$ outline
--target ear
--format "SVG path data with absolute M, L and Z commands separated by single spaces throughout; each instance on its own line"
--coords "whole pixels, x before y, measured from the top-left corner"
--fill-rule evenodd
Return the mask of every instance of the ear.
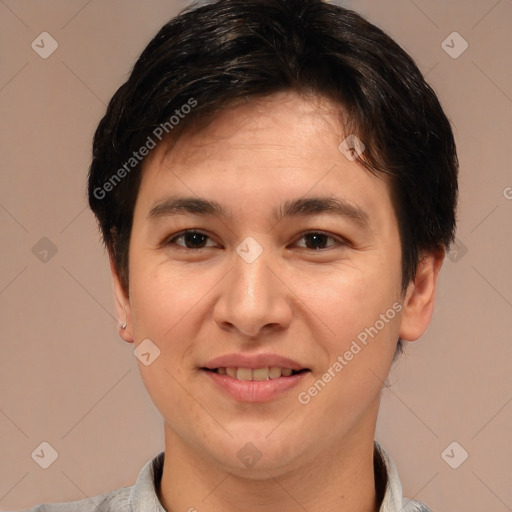
M 410 283 L 406 292 L 403 304 L 403 312 L 401 320 L 399 335 L 404 341 L 415 341 L 424 334 L 430 322 L 432 317 L 439 273 L 445 256 L 445 249 L 442 247 L 437 250 L 424 255 L 417 268 L 416 276 Z
M 131 310 L 128 296 L 126 294 L 122 285 L 116 265 L 112 256 L 109 259 L 114 288 L 116 307 L 119 320 L 119 336 L 125 341 L 133 344 L 134 340 L 132 332 Z M 120 326 L 126 321 L 126 326 L 124 329 Z

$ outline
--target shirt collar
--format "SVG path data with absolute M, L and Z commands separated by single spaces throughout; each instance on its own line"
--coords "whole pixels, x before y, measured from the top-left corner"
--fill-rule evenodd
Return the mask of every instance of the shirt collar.
M 379 463 L 382 468 L 379 472 L 384 480 L 385 488 L 384 494 L 379 512 L 395 512 L 402 511 L 402 501 L 403 493 L 396 466 L 391 458 L 379 443 L 375 441 L 374 444 L 374 449 L 375 459 L 381 459 L 374 463 L 376 478 L 377 479 L 379 474 L 378 465 Z
M 379 512 L 433 512 L 428 507 L 421 502 L 407 499 L 403 497 L 403 492 L 397 469 L 393 461 L 389 455 L 379 443 L 375 440 L 374 445 L 375 449 L 373 454 L 380 456 L 380 460 L 383 465 L 382 472 L 385 479 L 385 490 L 382 502 L 380 507 Z M 377 466 L 375 463 L 375 469 L 376 479 L 378 474 Z
M 418 502 L 403 498 L 402 487 L 395 464 L 391 458 L 379 443 L 374 441 L 374 463 L 376 479 L 376 487 L 385 489 L 379 512 L 432 512 L 426 506 Z M 161 479 L 165 452 L 161 452 L 145 464 L 141 470 L 135 484 L 131 489 L 129 500 L 132 512 L 142 511 L 147 512 L 166 512 L 159 500 L 157 492 Z
M 162 477 L 163 465 L 165 452 L 161 452 L 151 460 L 146 463 L 141 470 L 135 483 L 131 490 L 129 500 L 131 512 L 137 512 L 141 511 L 148 512 L 166 512 L 158 498 L 157 491 Z

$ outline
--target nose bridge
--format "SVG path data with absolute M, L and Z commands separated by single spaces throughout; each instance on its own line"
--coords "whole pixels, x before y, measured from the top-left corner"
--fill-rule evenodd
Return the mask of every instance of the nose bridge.
M 242 243 L 234 259 L 233 280 L 230 286 L 231 290 L 227 290 L 233 301 L 232 306 L 236 307 L 237 305 L 248 314 L 259 316 L 268 308 L 268 302 L 272 302 L 272 296 L 277 290 L 273 289 L 269 280 L 271 274 L 268 267 L 272 263 L 267 250 L 262 250 L 260 254 L 249 259 L 239 253 L 244 249 Z
M 257 248 L 251 240 L 239 245 L 233 256 L 233 267 L 225 281 L 216 307 L 215 318 L 218 324 L 224 327 L 229 326 L 249 336 L 255 336 L 263 328 L 270 325 L 284 327 L 289 324 L 291 316 L 290 303 L 286 295 L 286 288 L 281 285 L 271 269 L 276 266 L 270 249 Z
M 257 302 L 258 298 L 263 299 L 270 293 L 268 280 L 270 272 L 268 268 L 272 263 L 272 257 L 268 245 L 260 237 L 258 241 L 251 236 L 247 236 L 236 249 L 233 259 L 234 266 L 233 273 L 234 284 L 233 291 L 235 295 L 239 294 L 239 300 L 243 300 L 249 306 L 257 306 Z
M 272 291 L 269 285 L 269 271 L 268 266 L 269 262 L 269 258 L 261 255 L 252 262 L 248 262 L 240 257 L 238 262 L 237 260 L 234 275 L 240 282 L 240 300 L 247 302 L 247 306 L 252 307 L 258 306 L 258 300 L 260 303 L 260 307 L 263 306 L 263 301 L 269 299 Z

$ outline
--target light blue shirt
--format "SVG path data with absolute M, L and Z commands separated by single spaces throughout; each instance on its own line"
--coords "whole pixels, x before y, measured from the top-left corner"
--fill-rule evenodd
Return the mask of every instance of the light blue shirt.
M 156 491 L 162 476 L 164 453 L 163 451 L 145 464 L 133 486 L 123 488 L 93 497 L 70 502 L 38 505 L 22 512 L 166 512 L 159 500 Z M 385 488 L 383 500 L 380 507 L 379 512 L 432 512 L 429 508 L 420 502 L 407 499 L 403 497 L 402 488 L 394 462 L 379 443 L 375 442 L 375 470 L 376 478 L 383 478 L 382 484 Z

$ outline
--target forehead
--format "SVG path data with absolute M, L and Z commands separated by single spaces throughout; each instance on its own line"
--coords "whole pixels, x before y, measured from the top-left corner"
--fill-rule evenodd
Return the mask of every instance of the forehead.
M 249 151 L 263 155 L 265 149 L 274 148 L 276 157 L 288 150 L 298 151 L 301 147 L 308 151 L 330 144 L 336 147 L 342 139 L 342 107 L 331 102 L 325 98 L 311 95 L 301 96 L 292 92 L 283 92 L 260 98 L 253 98 L 222 109 L 211 116 L 201 119 L 198 125 L 184 130 L 177 142 L 164 140 L 146 160 L 144 167 L 152 166 L 157 160 L 167 159 L 168 163 L 179 160 L 183 163 L 203 162 L 210 156 L 222 160 L 223 153 L 228 158 L 232 158 L 233 154 L 225 154 L 226 147 L 240 152 Z
M 349 160 L 339 149 L 340 143 L 347 137 L 343 130 L 344 117 L 343 108 L 319 96 L 304 97 L 287 92 L 246 102 L 220 111 L 198 130 L 185 130 L 176 143 L 161 142 L 145 160 L 139 193 L 146 205 L 146 212 L 151 209 L 150 200 L 156 201 L 177 192 L 211 198 L 220 201 L 234 201 L 237 197 L 257 201 L 281 201 L 306 195 L 310 191 L 315 195 L 338 192 L 359 202 L 366 196 L 365 203 L 388 202 L 387 206 L 391 208 L 387 183 L 367 171 L 361 164 Z

